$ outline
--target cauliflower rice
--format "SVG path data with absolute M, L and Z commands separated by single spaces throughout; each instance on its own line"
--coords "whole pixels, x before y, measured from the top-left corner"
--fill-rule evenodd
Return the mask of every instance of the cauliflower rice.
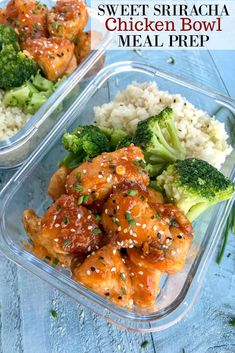
M 19 108 L 15 107 L 7 107 L 3 104 L 3 100 L 4 92 L 0 90 L 0 141 L 6 140 L 18 132 L 25 124 L 29 119 L 32 115 L 25 115 Z
M 155 115 L 162 111 L 166 106 L 173 108 L 175 124 L 178 130 L 179 137 L 186 150 L 186 157 L 194 157 L 205 160 L 218 169 L 220 169 L 226 158 L 232 152 L 232 148 L 227 142 L 228 135 L 226 133 L 224 124 L 211 117 L 205 112 L 196 108 L 181 95 L 172 95 L 165 91 L 159 91 L 155 82 L 145 83 L 139 83 L 133 82 L 123 91 L 118 93 L 113 101 L 94 108 L 95 118 L 97 125 L 107 127 L 117 127 L 126 130 L 129 134 L 134 134 L 139 121 L 145 119 L 150 116 Z

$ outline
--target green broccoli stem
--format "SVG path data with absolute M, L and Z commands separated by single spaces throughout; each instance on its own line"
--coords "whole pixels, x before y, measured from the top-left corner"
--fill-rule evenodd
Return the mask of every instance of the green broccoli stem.
M 175 150 L 177 150 L 180 154 L 180 158 L 178 155 L 178 159 L 184 159 L 185 153 L 185 149 L 181 143 L 180 138 L 179 140 L 178 132 L 175 126 L 174 121 L 169 121 L 168 124 L 168 132 L 170 136 L 172 143 L 173 146 Z
M 196 219 L 199 215 L 207 209 L 217 204 L 218 203 L 217 199 L 216 201 L 209 202 L 211 201 L 199 203 L 192 207 L 190 209 L 187 213 L 187 217 L 190 221 L 191 222 Z M 231 198 L 231 195 L 228 195 L 222 199 L 221 200 L 220 202 L 225 201 Z
M 74 154 L 75 153 L 70 152 L 64 159 L 60 161 L 60 166 L 63 165 L 64 165 L 70 169 L 71 170 L 72 170 L 79 166 L 85 157 L 85 154 L 83 153 L 82 152 L 79 156 Z
M 205 202 L 201 202 L 203 203 L 199 203 L 194 206 L 190 208 L 186 215 L 190 222 L 193 222 L 200 214 L 213 205 L 213 202 L 212 204 Z
M 156 139 L 155 137 L 154 142 L 156 142 L 156 146 L 158 146 L 158 148 L 156 148 L 156 153 L 159 154 L 158 152 L 161 147 L 161 149 L 164 157 L 168 158 L 170 162 L 171 161 L 175 162 L 178 158 L 178 154 L 177 156 L 175 149 L 171 147 L 167 141 L 166 140 L 160 127 L 161 126 L 157 126 L 154 128 L 154 132 L 156 135 Z

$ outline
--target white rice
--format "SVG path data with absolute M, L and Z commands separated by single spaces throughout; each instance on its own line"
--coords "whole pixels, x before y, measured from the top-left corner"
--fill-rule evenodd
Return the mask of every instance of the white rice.
M 6 140 L 18 132 L 25 124 L 29 119 L 32 115 L 25 115 L 19 108 L 15 107 L 7 107 L 3 104 L 3 100 L 4 92 L 0 90 L 0 141 Z
M 226 158 L 232 152 L 232 148 L 227 142 L 228 136 L 225 130 L 224 124 L 211 117 L 205 112 L 196 108 L 181 95 L 172 95 L 167 92 L 158 90 L 155 82 L 138 83 L 134 82 L 123 91 L 118 93 L 112 102 L 94 108 L 95 118 L 97 125 L 107 127 L 118 127 L 125 130 L 130 134 L 134 134 L 138 122 L 150 116 L 157 114 L 167 106 L 171 107 L 174 112 L 174 121 L 179 133 L 179 137 L 186 150 L 186 157 L 194 157 L 205 160 L 217 168 L 220 169 Z

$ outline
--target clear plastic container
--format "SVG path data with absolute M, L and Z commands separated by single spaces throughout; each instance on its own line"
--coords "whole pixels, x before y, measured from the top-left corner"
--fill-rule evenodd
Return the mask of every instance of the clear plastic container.
M 73 281 L 70 277 L 69 271 L 62 268 L 54 268 L 34 256 L 24 248 L 24 243 L 27 239 L 21 220 L 24 209 L 33 208 L 38 215 L 42 215 L 51 202 L 47 194 L 47 186 L 52 173 L 57 169 L 58 163 L 66 153 L 63 148 L 60 141 L 64 131 L 73 129 L 77 124 L 86 123 L 91 123 L 93 119 L 93 107 L 111 101 L 118 91 L 124 89 L 128 83 L 135 81 L 139 82 L 156 81 L 160 89 L 167 90 L 171 93 L 178 93 L 184 96 L 194 104 L 212 114 L 216 110 L 220 109 L 217 115 L 220 120 L 225 122 L 229 134 L 231 130 L 231 125 L 235 126 L 234 114 L 235 108 L 235 101 L 229 98 L 192 84 L 167 74 L 143 63 L 129 62 L 119 62 L 105 68 L 89 84 L 74 103 L 65 113 L 45 139 L 4 188 L 0 196 L 1 209 L 0 214 L 0 230 L 1 234 L 0 246 L 4 254 L 18 264 L 47 281 L 74 299 L 102 316 L 109 321 L 127 329 L 138 331 L 159 331 L 173 325 L 185 315 L 193 304 L 202 285 L 207 268 L 214 253 L 225 224 L 225 220 L 232 206 L 232 200 L 223 203 L 205 212 L 195 223 L 195 237 L 184 268 L 183 272 L 174 275 L 164 276 L 161 285 L 161 291 L 155 305 L 151 308 L 126 310 L 115 305 L 81 285 Z M 224 165 L 223 171 L 234 180 L 235 178 L 234 159 L 234 150 Z M 230 142 L 234 144 L 232 134 Z
M 94 73 L 95 65 L 101 58 L 104 54 L 112 38 L 111 32 L 106 32 L 106 34 L 98 44 L 96 50 L 92 51 L 85 61 L 79 65 L 75 71 L 65 80 L 43 105 L 16 134 L 10 138 L 0 142 L 0 168 L 12 168 L 20 165 L 30 154 L 54 126 L 57 121 L 62 117 L 64 112 L 75 100 L 87 83 L 87 80 L 80 84 L 81 81 L 86 75 L 88 79 Z M 89 20 L 85 30 L 89 30 L 91 27 L 91 19 L 95 27 L 96 22 L 98 27 L 102 26 L 102 22 L 94 10 L 88 7 L 89 16 Z M 43 2 L 50 7 L 52 7 L 56 1 L 54 0 L 48 0 Z M 0 5 L 1 8 L 5 7 L 9 0 L 3 0 Z

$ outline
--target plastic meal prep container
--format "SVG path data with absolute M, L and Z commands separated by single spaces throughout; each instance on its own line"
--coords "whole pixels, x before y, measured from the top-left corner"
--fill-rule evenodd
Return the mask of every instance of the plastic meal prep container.
M 62 267 L 55 268 L 40 260 L 25 249 L 24 242 L 28 240 L 21 221 L 23 211 L 28 208 L 32 208 L 41 216 L 52 202 L 47 195 L 47 187 L 50 177 L 57 168 L 59 162 L 66 153 L 61 145 L 61 138 L 65 130 L 71 130 L 78 124 L 90 123 L 94 120 L 93 107 L 108 102 L 113 99 L 117 92 L 124 89 L 132 81 L 142 82 L 155 81 L 161 90 L 167 90 L 173 94 L 178 93 L 187 98 L 190 102 L 212 114 L 217 110 L 216 116 L 219 120 L 224 121 L 227 131 L 232 134 L 231 126 L 235 126 L 234 114 L 235 108 L 235 101 L 229 98 L 200 87 L 163 72 L 145 63 L 129 62 L 119 62 L 105 68 L 90 82 L 71 107 L 67 110 L 48 135 L 26 162 L 13 177 L 1 192 L 0 199 L 1 208 L 0 213 L 0 247 L 4 254 L 13 261 L 37 275 L 109 321 L 121 327 L 136 331 L 160 331 L 173 325 L 183 317 L 192 305 L 202 285 L 203 278 L 225 225 L 225 220 L 232 206 L 232 200 L 220 204 L 204 213 L 194 224 L 195 236 L 183 272 L 172 275 L 163 276 L 161 283 L 161 291 L 154 306 L 146 309 L 135 308 L 130 311 L 119 307 L 72 280 L 69 271 Z M 223 168 L 223 172 L 234 180 L 235 176 L 234 159 L 235 153 L 233 149 Z M 230 143 L 235 144 L 230 134 Z
M 87 79 L 94 73 L 95 65 L 104 54 L 112 38 L 111 32 L 107 32 L 97 46 L 97 49 L 91 52 L 90 54 L 62 84 L 58 88 L 48 99 L 43 105 L 16 134 L 9 138 L 0 142 L 0 168 L 10 168 L 18 166 L 26 159 L 53 127 L 58 120 L 62 117 L 64 112 L 74 101 L 87 83 L 87 80 L 80 84 L 81 80 L 87 75 Z M 89 19 L 87 26 L 85 27 L 85 31 L 89 30 L 91 26 L 91 20 L 93 21 L 94 29 L 96 22 L 99 29 L 102 24 L 102 22 L 94 10 L 88 7 Z M 51 8 L 55 4 L 56 0 L 41 1 Z M 6 7 L 5 6 L 10 0 L 5 0 L 0 3 L 0 8 Z

